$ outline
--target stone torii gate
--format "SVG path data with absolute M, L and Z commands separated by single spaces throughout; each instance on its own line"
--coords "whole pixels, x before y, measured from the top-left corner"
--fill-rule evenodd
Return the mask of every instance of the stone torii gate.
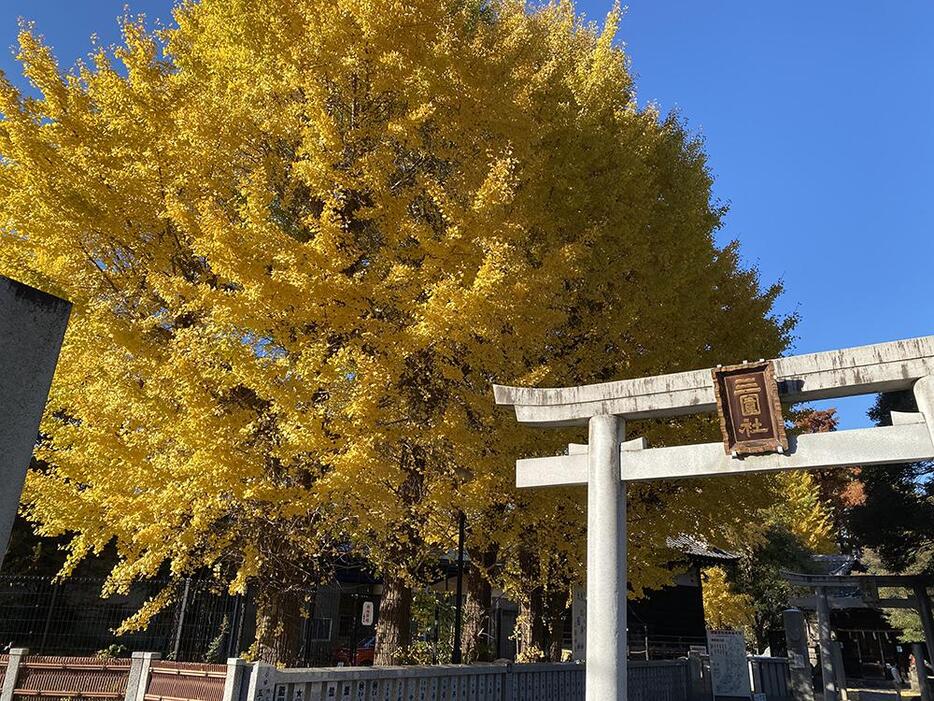
M 928 587 L 934 584 L 934 577 L 914 575 L 812 575 L 782 571 L 782 577 L 791 584 L 812 589 L 813 596 L 791 600 L 792 605 L 816 611 L 818 621 L 824 701 L 839 701 L 841 689 L 837 682 L 843 675 L 832 649 L 830 613 L 832 609 L 865 608 L 903 608 L 916 610 L 920 619 L 929 656 L 934 654 L 934 617 Z M 911 594 L 904 597 L 879 598 L 879 588 L 896 588 L 909 590 Z M 860 592 L 860 596 L 834 597 L 827 590 L 843 589 L 855 586 Z M 922 658 L 917 662 L 925 679 Z
M 725 451 L 722 442 L 648 449 L 643 439 L 625 442 L 625 421 L 717 412 L 719 402 L 712 369 L 574 387 L 544 389 L 494 386 L 496 404 L 514 406 L 518 421 L 545 427 L 589 425 L 589 444 L 570 447 L 566 456 L 517 460 L 517 487 L 588 485 L 587 597 L 587 630 L 586 701 L 627 701 L 627 653 L 626 486 L 627 481 L 673 479 L 783 470 L 910 462 L 934 458 L 934 335 L 895 342 L 776 359 L 771 362 L 781 402 L 786 404 L 913 388 L 920 413 L 893 413 L 893 426 L 794 436 L 770 454 L 741 456 Z

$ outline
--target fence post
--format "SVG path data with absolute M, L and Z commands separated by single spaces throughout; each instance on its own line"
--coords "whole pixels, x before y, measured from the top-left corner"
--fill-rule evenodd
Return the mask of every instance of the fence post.
M 505 673 L 504 672 L 503 692 L 502 701 L 513 701 L 514 696 L 513 691 L 513 686 L 514 682 L 513 677 L 513 662 L 507 662 L 504 667 Z
M 183 595 L 178 608 L 177 623 L 177 628 L 173 644 L 172 657 L 173 661 L 179 661 L 183 634 L 183 628 L 189 599 L 191 583 L 191 577 L 186 577 L 184 586 Z
M 241 688 L 245 664 L 244 660 L 237 658 L 229 658 L 227 661 L 227 667 L 222 701 L 238 701 L 241 695 Z
M 924 650 L 924 646 L 919 643 L 912 644 L 912 654 L 914 658 L 918 687 L 920 691 L 922 701 L 934 701 L 934 693 L 932 693 L 931 684 L 927 675 L 927 670 L 925 665 Z
M 697 651 L 691 650 L 688 654 L 687 664 L 688 686 L 688 698 L 692 701 L 705 701 L 706 697 L 703 670 L 703 660 L 701 654 Z
M 28 648 L 14 648 L 9 651 L 7 666 L 2 687 L 0 691 L 0 701 L 13 701 L 13 694 L 16 684 L 20 665 L 24 657 L 28 656 L 29 652 Z
M 128 678 L 124 701 L 144 701 L 149 681 L 151 664 L 153 660 L 157 660 L 161 658 L 160 653 L 148 652 L 133 652 L 131 656 L 131 665 Z
M 56 582 L 53 586 L 51 597 L 46 617 L 45 623 L 39 648 L 39 655 L 43 654 L 46 648 L 47 642 L 52 620 L 54 609 L 61 585 Z

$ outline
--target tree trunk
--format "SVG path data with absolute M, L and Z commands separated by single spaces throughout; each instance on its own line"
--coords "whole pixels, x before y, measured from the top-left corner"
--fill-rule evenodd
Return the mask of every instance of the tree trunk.
M 384 581 L 377 628 L 377 637 L 374 665 L 383 666 L 403 664 L 406 651 L 410 644 L 411 624 L 411 613 L 413 597 L 412 590 L 403 579 L 393 576 L 387 576 Z
M 546 652 L 544 645 L 545 632 L 543 626 L 543 608 L 542 589 L 538 587 L 530 592 L 526 601 L 520 604 L 519 620 L 517 622 L 517 659 L 522 662 L 539 662 L 544 660 Z
M 549 661 L 561 662 L 562 650 L 563 627 L 567 596 L 553 593 L 546 594 L 540 587 L 531 591 L 528 600 L 520 606 L 520 619 L 517 625 L 517 642 L 520 660 L 524 662 Z
M 463 659 L 465 663 L 480 661 L 492 661 L 495 653 L 492 643 L 490 624 L 490 614 L 492 606 L 492 591 L 490 583 L 478 567 L 471 564 L 467 574 L 467 595 L 464 607 L 464 618 L 462 638 Z
M 562 658 L 564 625 L 568 604 L 568 595 L 564 592 L 549 592 L 543 596 L 542 627 L 543 638 L 541 648 L 549 661 L 560 662 Z
M 273 665 L 296 666 L 301 652 L 301 636 L 305 607 L 304 594 L 299 591 L 276 592 L 266 591 L 260 593 L 257 599 L 257 621 L 255 647 L 257 660 Z

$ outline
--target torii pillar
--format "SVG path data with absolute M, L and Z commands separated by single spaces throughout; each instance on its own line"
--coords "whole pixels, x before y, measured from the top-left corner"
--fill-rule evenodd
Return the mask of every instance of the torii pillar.
M 70 312 L 69 303 L 0 275 L 0 566 L 5 556 L 26 473 L 38 435 L 39 425 L 47 399 Z
M 777 359 L 770 362 L 783 404 L 915 388 L 921 413 L 893 415 L 893 426 L 790 437 L 785 452 L 741 457 L 725 452 L 723 443 L 647 449 L 641 440 L 623 443 L 625 421 L 714 412 L 718 410 L 711 369 L 576 387 L 545 389 L 494 386 L 496 403 L 514 406 L 519 422 L 547 426 L 589 425 L 589 445 L 569 447 L 569 455 L 516 461 L 517 487 L 588 485 L 586 701 L 627 701 L 626 568 L 626 481 L 672 479 L 794 469 L 809 469 L 908 462 L 934 458 L 934 393 L 932 380 L 917 381 L 934 374 L 934 336 L 874 345 Z
M 614 414 L 599 414 L 589 418 L 588 485 L 588 503 L 586 645 L 588 651 L 603 651 L 599 658 L 591 652 L 587 669 L 587 699 L 627 699 L 627 679 L 626 673 L 620 674 L 618 670 L 625 670 L 628 651 L 627 624 L 627 558 L 626 485 L 620 479 L 620 448 L 624 435 L 624 420 Z

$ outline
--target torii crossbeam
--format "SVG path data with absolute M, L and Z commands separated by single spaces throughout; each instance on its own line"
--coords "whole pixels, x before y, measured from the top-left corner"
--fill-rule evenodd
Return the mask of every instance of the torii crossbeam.
M 711 369 L 583 386 L 547 389 L 494 386 L 496 403 L 514 406 L 519 422 L 546 426 L 589 425 L 589 444 L 570 446 L 567 455 L 517 461 L 517 487 L 530 487 L 584 484 L 588 486 L 587 603 L 587 701 L 626 701 L 626 482 L 638 480 L 673 479 L 792 469 L 806 469 L 908 462 L 934 458 L 934 335 L 894 342 L 776 359 L 772 361 L 782 403 L 786 404 L 871 393 L 913 389 L 920 412 L 908 414 L 893 413 L 893 426 L 792 437 L 785 453 L 739 457 L 726 454 L 722 443 L 648 449 L 642 440 L 623 442 L 626 419 L 657 418 L 717 411 Z

